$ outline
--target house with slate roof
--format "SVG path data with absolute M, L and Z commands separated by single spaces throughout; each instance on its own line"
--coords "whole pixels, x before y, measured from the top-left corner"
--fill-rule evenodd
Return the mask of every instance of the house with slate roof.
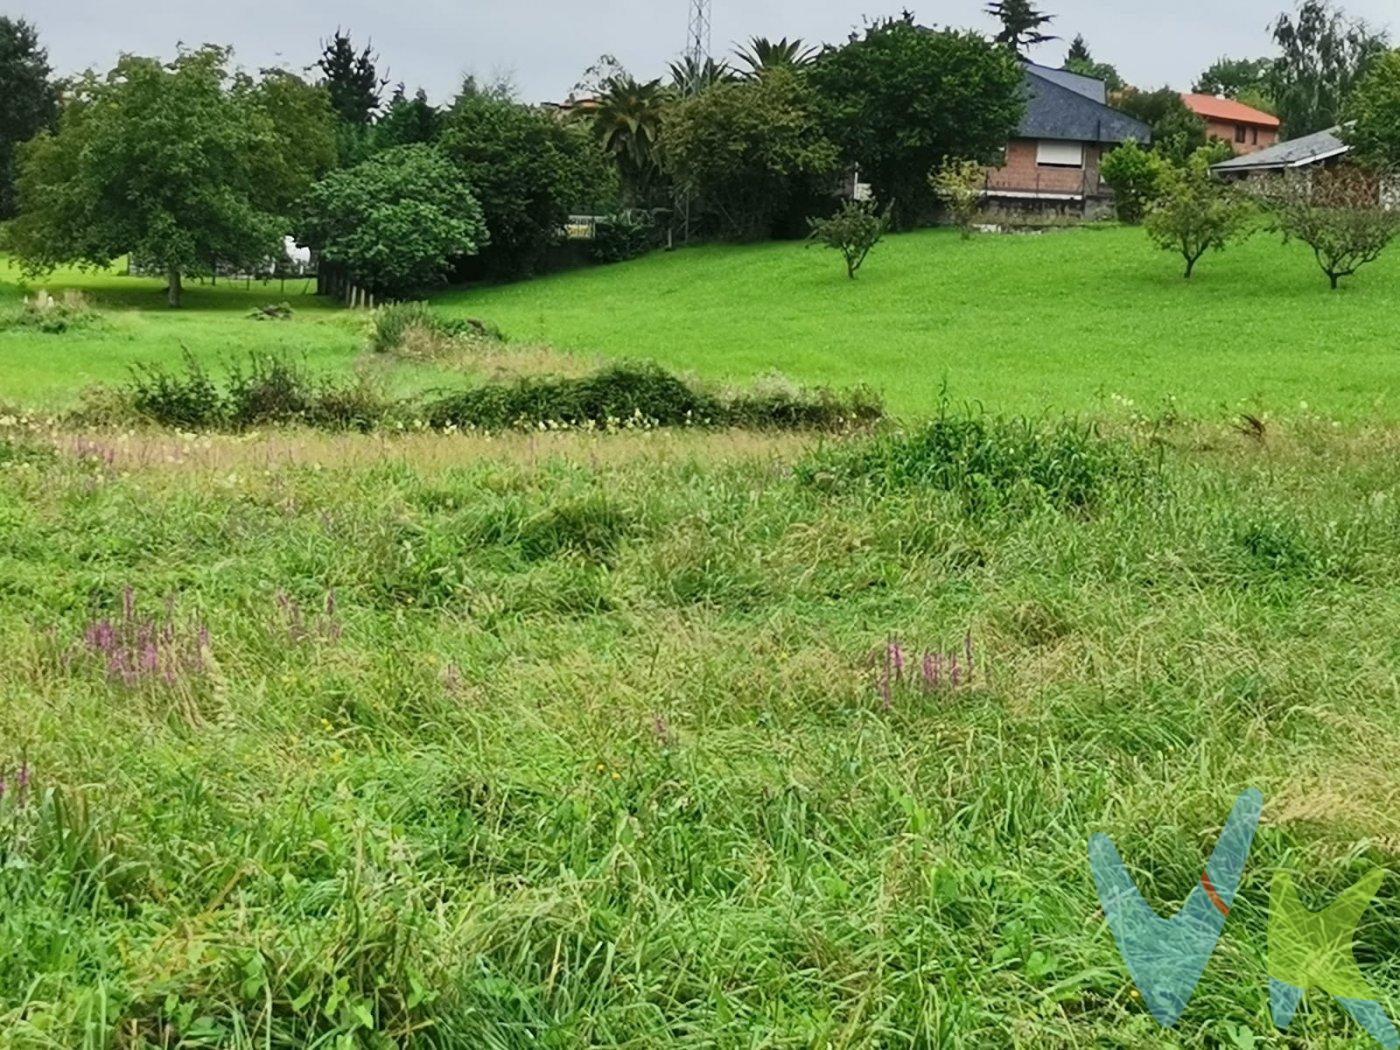
M 1027 106 L 1016 136 L 1008 143 L 1002 165 L 987 170 L 984 196 L 990 206 L 1031 210 L 1050 210 L 1093 217 L 1105 213 L 1111 205 L 1113 191 L 1100 179 L 1099 168 L 1103 155 L 1130 139 L 1145 145 L 1152 139 L 1150 126 L 1108 106 L 1106 85 L 1102 80 L 1025 62 L 1024 79 Z

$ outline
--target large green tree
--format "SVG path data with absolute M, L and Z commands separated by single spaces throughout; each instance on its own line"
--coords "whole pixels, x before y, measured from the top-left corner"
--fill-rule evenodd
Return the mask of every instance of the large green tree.
M 1062 68 L 1067 71 L 1103 80 L 1109 92 L 1118 92 L 1127 85 L 1113 64 L 1095 60 L 1083 36 L 1079 33 L 1071 43 Z
M 105 77 L 90 73 L 75 82 L 55 133 L 43 132 L 21 150 L 18 216 L 11 229 L 12 244 L 29 272 L 42 272 L 62 263 L 103 267 L 122 254 L 167 275 L 169 304 L 179 306 L 183 276 L 222 264 L 253 266 L 281 254 L 291 197 L 307 187 L 318 159 L 327 156 L 330 130 L 301 118 L 293 136 L 277 128 L 276 114 L 315 112 L 315 102 L 283 80 L 257 82 L 230 74 L 228 49 L 206 47 L 182 53 L 172 63 L 126 55 Z
M 57 90 L 51 79 L 51 70 L 45 49 L 40 46 L 37 30 L 25 20 L 0 16 L 0 221 L 14 214 L 14 167 L 16 147 L 53 124 L 57 117 Z
M 586 127 L 562 123 L 542 111 L 516 102 L 500 91 L 481 89 L 469 81 L 446 115 L 440 145 L 454 161 L 481 204 L 490 233 L 490 246 L 481 253 L 484 269 L 493 276 L 523 276 L 538 267 L 551 246 L 558 242 L 571 209 L 594 205 L 599 189 L 601 154 Z
M 1243 59 L 1222 56 L 1215 61 L 1198 77 L 1193 85 L 1193 91 L 1206 94 L 1219 95 L 1233 99 L 1240 99 L 1244 94 L 1266 92 L 1273 61 L 1269 58 Z
M 389 148 L 354 167 L 332 173 L 311 191 L 305 205 L 299 240 L 318 249 L 325 261 L 343 266 L 359 284 L 380 295 L 403 295 L 443 281 L 457 260 L 476 253 L 487 243 L 488 233 L 482 209 L 453 164 L 432 145 L 414 144 Z
M 895 202 L 894 220 L 904 228 L 930 212 L 935 203 L 926 174 L 949 156 L 994 162 L 1017 127 L 1025 106 L 1022 69 L 1014 53 L 971 32 L 925 30 L 908 15 L 873 24 L 841 48 L 828 48 L 804 75 L 818 93 L 825 126 L 848 162 L 857 164 L 882 203 Z
M 1174 164 L 1181 165 L 1197 150 L 1206 145 L 1208 138 L 1208 129 L 1205 121 L 1187 107 L 1178 92 L 1167 86 L 1155 91 L 1145 92 L 1130 88 L 1120 93 L 1114 100 L 1118 108 L 1150 126 L 1152 131 L 1152 150 Z
M 443 115 L 429 101 L 425 91 L 420 88 L 411 98 L 406 94 L 405 85 L 399 83 L 374 128 L 373 137 L 376 148 L 385 149 L 397 146 L 435 142 L 441 133 Z
M 1386 34 L 1371 29 L 1363 22 L 1349 17 L 1328 0 L 1302 0 L 1295 15 L 1281 14 L 1272 27 L 1273 38 L 1282 53 L 1273 61 L 1267 83 L 1288 137 L 1298 137 L 1331 127 L 1341 122 L 1349 95 L 1372 61 L 1387 49 Z
M 1389 52 L 1374 62 L 1351 96 L 1346 113 L 1350 122 L 1345 134 L 1354 147 L 1356 155 L 1365 162 L 1387 169 L 1400 170 L 1400 50 Z
M 348 32 L 337 29 L 331 40 L 322 44 L 322 53 L 317 63 L 335 111 L 346 124 L 366 126 L 371 123 L 381 104 L 383 89 L 388 82 L 379 76 L 377 67 L 378 57 L 369 44 L 357 51 Z
M 808 181 L 834 175 L 840 158 L 836 147 L 826 138 L 814 111 L 815 95 L 792 70 L 773 68 L 760 77 L 715 86 L 676 105 L 662 131 L 663 154 L 675 183 L 688 193 L 724 236 L 735 239 L 753 239 L 771 236 L 775 222 Z

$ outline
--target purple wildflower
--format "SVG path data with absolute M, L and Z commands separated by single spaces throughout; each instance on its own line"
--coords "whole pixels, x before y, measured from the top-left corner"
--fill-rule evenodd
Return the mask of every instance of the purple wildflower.
M 901 680 L 905 661 L 904 651 L 897 639 L 891 639 L 887 648 L 887 666 L 892 667 L 895 680 Z
M 973 669 L 972 638 L 969 630 L 965 635 L 964 642 L 964 652 L 966 664 L 966 678 L 969 683 L 972 677 Z

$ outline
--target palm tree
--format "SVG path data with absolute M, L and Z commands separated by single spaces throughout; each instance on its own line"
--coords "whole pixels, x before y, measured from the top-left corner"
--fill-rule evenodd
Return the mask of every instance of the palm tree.
M 603 83 L 592 117 L 593 132 L 603 149 L 616 163 L 624 186 L 633 204 L 640 205 L 646 202 L 654 176 L 659 169 L 656 147 L 660 132 L 662 110 L 668 94 L 660 79 L 642 82 L 624 74 L 608 77 Z
M 712 58 L 706 58 L 702 63 L 693 56 L 687 56 L 669 65 L 673 87 L 683 96 L 690 96 L 721 83 L 732 81 L 735 77 L 734 71 L 724 62 L 717 62 Z
M 795 70 L 810 64 L 817 56 L 817 49 L 806 45 L 800 38 L 794 38 L 790 41 L 785 37 L 773 42 L 765 37 L 752 37 L 745 47 L 736 49 L 735 54 L 748 68 L 748 76 L 757 76 L 770 69 L 781 68 Z

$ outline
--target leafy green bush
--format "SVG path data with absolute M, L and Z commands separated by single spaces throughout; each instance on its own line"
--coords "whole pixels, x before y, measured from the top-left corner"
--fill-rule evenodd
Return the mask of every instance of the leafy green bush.
M 138 364 L 133 367 L 133 377 L 127 389 L 132 409 L 140 417 L 162 425 L 181 428 L 202 428 L 219 426 L 225 421 L 225 402 L 222 394 L 200 362 L 186 351 L 183 374 L 148 364 Z
M 1129 141 L 1104 157 L 1100 170 L 1102 179 L 1114 192 L 1115 210 L 1120 221 L 1132 224 L 1140 223 L 1147 209 L 1160 193 L 1162 183 L 1171 168 L 1158 154 L 1144 149 L 1135 142 Z
M 737 393 L 726 399 L 722 405 L 721 417 L 727 425 L 757 429 L 806 429 L 835 431 L 872 424 L 884 417 L 883 404 L 874 391 L 866 387 L 857 387 L 844 396 L 827 388 L 805 389 L 778 389 Z
M 713 423 L 721 413 L 718 400 L 693 390 L 679 378 L 654 365 L 621 364 L 582 378 L 524 378 L 510 384 L 493 384 L 451 394 L 428 406 L 427 419 L 430 425 L 502 429 L 525 424 L 553 423 L 568 426 L 614 426 L 632 423 L 659 426 Z
M 594 239 L 588 243 L 587 254 L 592 261 L 602 264 L 621 262 L 641 256 L 657 245 L 657 228 L 650 216 L 643 212 L 629 210 L 599 218 L 595 224 Z
M 838 430 L 874 422 L 884 415 L 880 401 L 869 390 L 859 389 L 844 398 L 830 390 L 765 390 L 721 396 L 695 389 L 667 371 L 650 364 L 620 364 L 583 378 L 525 378 L 510 384 L 495 384 L 450 394 L 427 406 L 426 421 L 433 427 L 473 427 L 491 430 L 525 426 L 554 425 L 570 427 L 734 426 L 758 429 L 815 429 Z
M 1029 506 L 1047 504 L 1061 510 L 1091 509 L 1109 493 L 1122 488 L 1141 489 L 1149 473 L 1148 463 L 1129 443 L 1102 438 L 1093 426 L 1068 420 L 1042 426 L 1021 418 L 1006 419 L 975 414 L 954 415 L 945 408 L 936 419 L 915 430 L 886 432 L 862 442 L 821 451 L 795 469 L 798 479 L 813 486 L 837 491 L 863 487 L 885 492 L 926 487 L 959 495 L 971 511 L 1011 505 Z
M 752 428 L 842 430 L 874 422 L 884 414 L 880 402 L 869 390 L 859 389 L 844 397 L 827 389 L 762 389 L 721 396 L 694 387 L 653 364 L 619 364 L 582 378 L 530 377 L 443 394 L 427 401 L 392 401 L 367 379 L 342 382 L 314 374 L 295 361 L 273 355 L 251 354 L 245 362 L 229 365 L 227 381 L 220 387 L 197 360 L 186 354 L 183 372 L 138 365 L 129 386 L 98 398 L 90 394 L 74 419 L 94 423 L 133 420 L 189 429 L 245 429 L 261 425 L 299 424 L 330 429 L 370 430 L 396 419 L 436 428 L 499 430 L 523 427 L 616 429 L 673 426 L 732 426 Z
M 244 364 L 231 364 L 226 384 L 221 390 L 201 363 L 186 353 L 183 373 L 147 365 L 135 366 L 132 381 L 122 393 L 134 417 L 161 425 L 193 429 L 244 429 L 257 425 L 302 423 L 326 428 L 368 430 L 383 422 L 393 407 L 373 385 L 362 379 L 345 384 L 311 374 L 305 367 L 283 357 L 253 353 Z M 101 403 L 103 417 L 112 418 L 114 406 L 105 398 Z

